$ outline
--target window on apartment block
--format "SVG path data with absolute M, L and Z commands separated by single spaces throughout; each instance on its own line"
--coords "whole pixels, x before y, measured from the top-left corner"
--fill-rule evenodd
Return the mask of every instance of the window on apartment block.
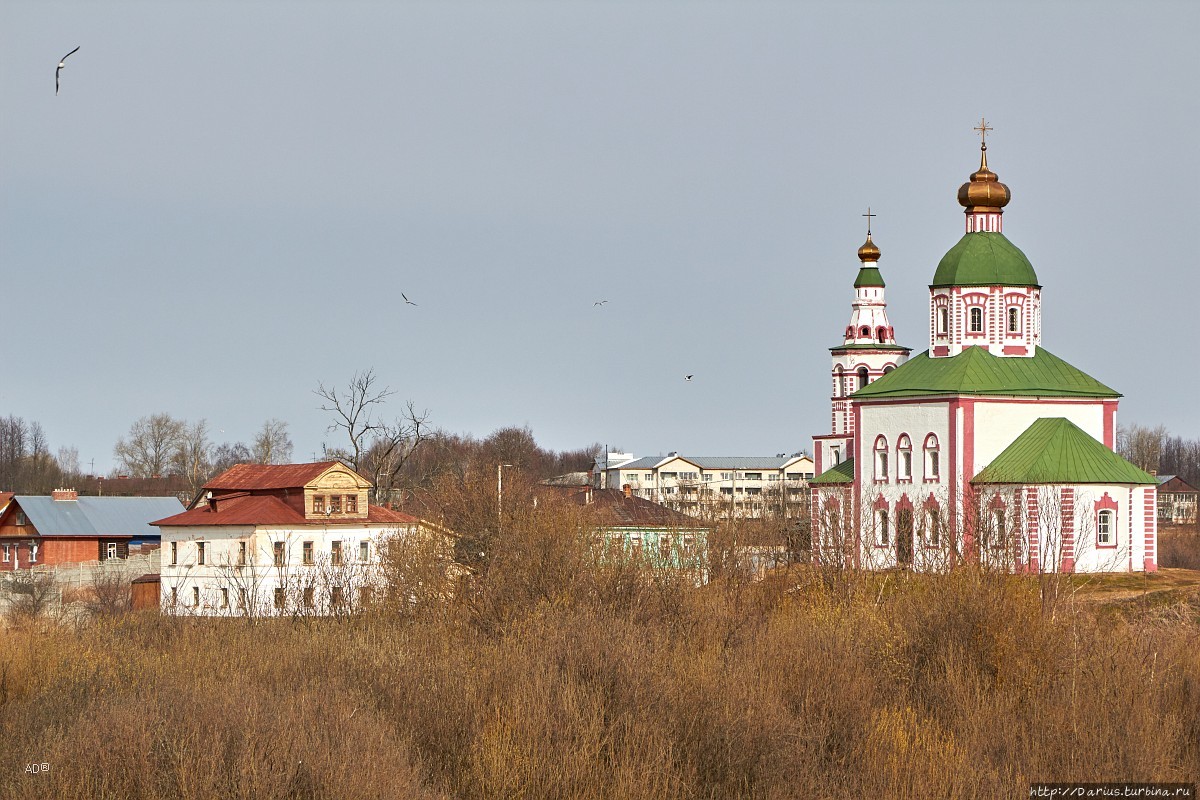
M 342 499 L 341 495 L 332 495 L 329 499 L 329 510 L 331 514 L 336 514 L 341 513 Z
M 364 540 L 359 543 L 359 561 L 366 564 L 370 559 L 370 541 Z
M 969 332 L 974 333 L 983 333 L 983 309 L 979 307 L 972 307 L 969 311 Z
M 302 597 L 303 607 L 307 609 L 312 609 L 314 606 L 314 587 L 309 586 L 304 588 L 302 592 Z
M 339 586 L 331 586 L 330 601 L 331 607 L 337 608 L 343 606 L 345 601 L 344 587 Z
M 359 601 L 361 606 L 368 606 L 372 604 L 373 600 L 373 592 L 371 586 L 364 585 L 359 588 Z
M 314 543 L 311 541 L 304 541 L 302 547 L 302 557 L 304 565 L 314 565 Z
M 178 605 L 178 587 L 172 587 L 171 592 L 171 603 L 172 607 Z
M 325 497 L 320 495 L 314 495 L 312 502 L 314 514 L 325 514 Z
M 197 548 L 197 565 L 206 565 L 206 542 L 198 542 L 196 546 Z
M 353 514 L 357 513 L 357 502 L 358 498 L 357 495 L 349 495 L 344 498 L 345 512 L 349 514 Z
M 273 564 L 277 567 L 281 567 L 285 565 L 285 544 L 282 542 L 273 542 Z
M 178 565 L 178 543 L 173 541 L 170 544 L 170 565 Z
M 238 543 L 239 544 L 237 560 L 237 566 L 245 566 L 247 562 L 247 544 L 244 540 Z
M 1097 517 L 1097 546 L 1113 546 L 1115 543 L 1115 512 L 1109 509 L 1099 510 Z
M 200 604 L 200 591 L 199 587 L 193 587 L 193 592 L 192 603 L 193 607 L 199 608 Z
M 229 609 L 229 589 L 223 586 L 220 590 L 220 609 Z
M 1019 307 L 1013 306 L 1008 308 L 1008 333 L 1019 333 L 1020 329 Z
M 273 594 L 274 608 L 282 610 L 285 606 L 285 590 L 281 587 L 275 587 Z
M 248 608 L 248 592 L 246 588 L 239 588 L 239 607 L 244 610 Z
M 343 562 L 342 541 L 335 541 L 331 543 L 331 565 L 336 566 L 341 566 Z
M 887 546 L 889 543 L 889 514 L 887 509 L 878 509 L 876 512 L 876 543 L 881 546 Z

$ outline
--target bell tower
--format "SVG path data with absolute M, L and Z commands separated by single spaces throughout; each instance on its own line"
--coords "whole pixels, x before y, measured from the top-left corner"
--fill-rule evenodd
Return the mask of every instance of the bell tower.
M 894 331 L 887 318 L 885 291 L 886 286 L 878 266 L 882 251 L 872 241 L 871 220 L 875 215 L 867 211 L 868 228 L 866 242 L 858 249 L 859 271 L 854 283 L 854 296 L 849 323 L 844 331 L 842 344 L 831 348 L 832 373 L 831 414 L 832 434 L 815 438 L 815 469 L 818 474 L 846 460 L 853 451 L 851 443 L 855 432 L 851 398 L 854 392 L 886 374 L 907 360 L 911 350 L 896 343 Z

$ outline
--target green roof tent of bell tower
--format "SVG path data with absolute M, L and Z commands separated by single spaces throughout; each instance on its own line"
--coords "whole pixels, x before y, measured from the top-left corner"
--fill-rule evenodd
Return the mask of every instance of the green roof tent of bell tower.
M 1040 286 L 1032 265 L 1024 253 L 999 232 L 972 232 L 964 235 L 956 245 L 949 250 L 939 263 L 930 287 L 959 286 Z
M 871 287 L 885 288 L 886 285 L 877 266 L 872 264 L 862 266 L 854 283 L 854 288 Z

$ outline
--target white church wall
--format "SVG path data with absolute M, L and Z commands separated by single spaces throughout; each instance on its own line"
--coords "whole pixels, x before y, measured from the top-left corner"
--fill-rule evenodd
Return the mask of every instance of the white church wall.
M 993 460 L 1035 421 L 1040 418 L 1059 417 L 1068 419 L 1097 440 L 1103 442 L 1104 420 L 1104 406 L 1100 400 L 1059 402 L 998 399 L 1000 400 L 976 400 L 974 406 L 974 453 L 972 474 L 977 474 Z

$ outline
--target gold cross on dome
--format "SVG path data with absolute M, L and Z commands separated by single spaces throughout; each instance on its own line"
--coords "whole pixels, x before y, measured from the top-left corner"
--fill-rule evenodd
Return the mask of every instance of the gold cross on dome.
M 867 234 L 869 238 L 871 234 L 871 218 L 878 215 L 871 214 L 870 207 L 868 207 L 868 211 L 866 214 L 862 215 L 868 219 L 868 230 Z
M 981 138 L 981 143 L 986 147 L 986 133 L 991 130 L 995 130 L 991 127 L 987 126 L 986 119 L 981 117 L 981 124 L 972 129 L 980 132 Z

